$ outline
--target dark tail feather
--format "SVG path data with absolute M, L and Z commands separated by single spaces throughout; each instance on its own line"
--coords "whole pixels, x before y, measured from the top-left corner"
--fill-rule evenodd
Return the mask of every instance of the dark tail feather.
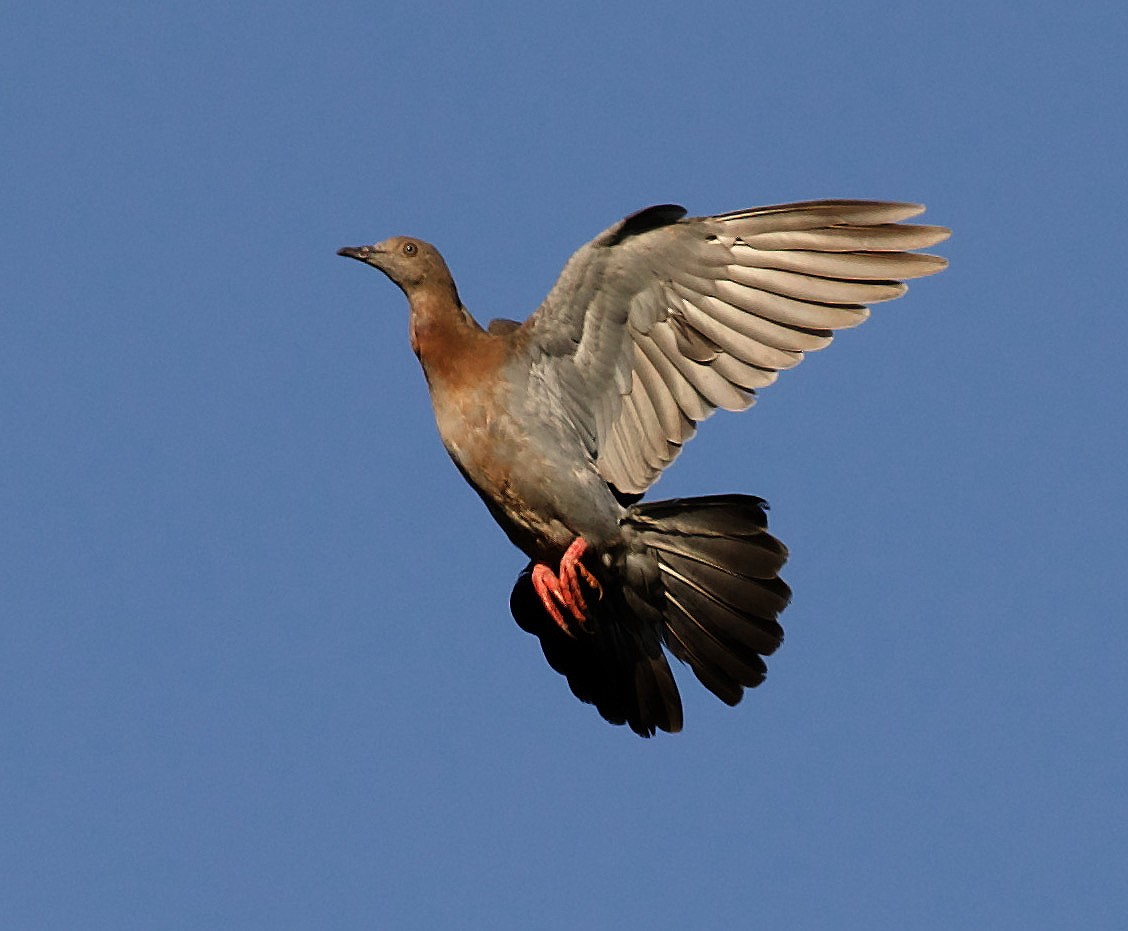
M 623 607 L 616 593 L 605 590 L 607 596 L 594 606 L 595 617 L 582 629 L 576 627 L 574 636 L 566 635 L 547 614 L 532 585 L 531 564 L 519 575 L 511 596 L 511 611 L 519 626 L 538 637 L 546 659 L 554 670 L 565 676 L 574 695 L 582 701 L 594 705 L 604 718 L 614 724 L 627 724 L 641 736 L 651 737 L 657 729 L 675 733 L 682 728 L 682 708 L 678 691 L 654 626 L 618 623 L 619 617 L 632 613 Z M 618 601 L 618 608 L 611 608 L 612 601 Z
M 546 614 L 531 584 L 531 565 L 520 574 L 511 597 L 511 610 L 520 627 L 537 636 L 550 666 L 566 677 L 575 696 L 594 705 L 605 719 L 650 737 L 657 729 L 676 733 L 683 726 L 680 698 L 661 645 L 689 666 L 708 689 L 731 706 L 740 701 L 744 688 L 754 687 L 765 679 L 765 657 L 781 644 L 784 634 L 776 619 L 790 599 L 790 589 L 777 575 L 787 557 L 786 547 L 768 533 L 764 500 L 739 494 L 659 501 L 630 508 L 623 524 L 629 541 L 610 573 L 589 562 L 603 584 L 604 597 L 593 604 L 591 620 L 571 638 Z
M 772 654 L 783 641 L 783 631 L 776 619 L 789 602 L 791 589 L 777 576 L 787 557 L 786 547 L 768 533 L 764 500 L 745 495 L 721 495 L 688 499 L 677 499 L 634 507 L 628 522 L 638 530 L 638 539 L 657 556 L 664 621 L 662 639 L 672 653 L 691 667 L 699 680 L 721 700 L 733 706 L 741 700 L 743 689 L 758 686 L 767 674 L 763 657 Z

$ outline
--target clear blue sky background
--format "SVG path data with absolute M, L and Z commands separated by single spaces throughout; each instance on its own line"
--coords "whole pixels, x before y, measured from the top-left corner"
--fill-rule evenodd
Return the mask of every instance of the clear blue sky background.
M 712 3 L 583 4 L 28 3 L 9 8 L 0 41 L 0 301 L 0 926 L 15 928 L 1122 928 L 1128 909 L 1128 821 L 1125 334 L 1126 89 L 1124 4 Z M 714 417 L 655 491 L 663 496 L 740 490 L 769 498 L 796 594 L 767 684 L 729 710 L 683 674 L 686 732 L 644 742 L 575 701 L 507 611 L 509 589 L 522 562 L 443 454 L 406 332 L 405 301 L 381 276 L 335 256 L 337 247 L 409 232 L 439 244 L 479 317 L 528 314 L 574 249 L 620 216 L 652 202 L 681 201 L 697 214 L 829 195 L 919 200 L 956 233 L 943 250 L 953 264 L 767 390 L 751 413 Z

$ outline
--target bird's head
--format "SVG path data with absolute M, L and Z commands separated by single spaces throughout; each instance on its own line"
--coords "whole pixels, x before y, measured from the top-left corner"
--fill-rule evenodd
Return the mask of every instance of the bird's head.
M 414 238 L 401 236 L 391 238 L 370 246 L 345 247 L 338 250 L 339 255 L 355 259 L 380 270 L 410 297 L 414 291 L 431 286 L 444 286 L 451 282 L 450 272 L 438 250 L 428 243 Z

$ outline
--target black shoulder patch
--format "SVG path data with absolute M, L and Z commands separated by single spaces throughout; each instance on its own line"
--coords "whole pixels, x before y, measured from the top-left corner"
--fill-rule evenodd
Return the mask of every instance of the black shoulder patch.
M 677 204 L 662 204 L 648 207 L 630 214 L 609 230 L 604 245 L 615 245 L 632 236 L 674 223 L 686 216 L 687 209 Z

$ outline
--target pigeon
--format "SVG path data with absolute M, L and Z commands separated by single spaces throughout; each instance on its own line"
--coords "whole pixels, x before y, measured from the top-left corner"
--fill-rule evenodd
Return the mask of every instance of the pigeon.
M 859 325 L 869 316 L 868 306 L 905 293 L 904 280 L 933 274 L 948 265 L 944 258 L 915 251 L 947 239 L 947 228 L 902 222 L 924 212 L 917 203 L 823 200 L 759 207 L 711 216 L 690 217 L 681 205 L 654 205 L 625 217 L 574 253 L 541 305 L 523 322 L 495 319 L 484 330 L 464 307 L 447 264 L 433 244 L 404 235 L 338 252 L 380 270 L 403 291 L 410 305 L 410 344 L 424 371 L 441 440 L 456 466 L 514 545 L 530 559 L 511 592 L 510 609 L 519 626 L 538 638 L 545 657 L 581 701 L 594 705 L 603 718 L 646 737 L 683 728 L 683 705 L 666 653 L 687 665 L 704 687 L 730 706 L 765 679 L 767 658 L 784 640 L 779 618 L 792 593 L 779 574 L 789 552 L 768 530 L 765 500 L 742 493 L 643 502 L 642 497 L 715 409 L 742 411 L 782 372 L 831 342 L 834 331 Z

